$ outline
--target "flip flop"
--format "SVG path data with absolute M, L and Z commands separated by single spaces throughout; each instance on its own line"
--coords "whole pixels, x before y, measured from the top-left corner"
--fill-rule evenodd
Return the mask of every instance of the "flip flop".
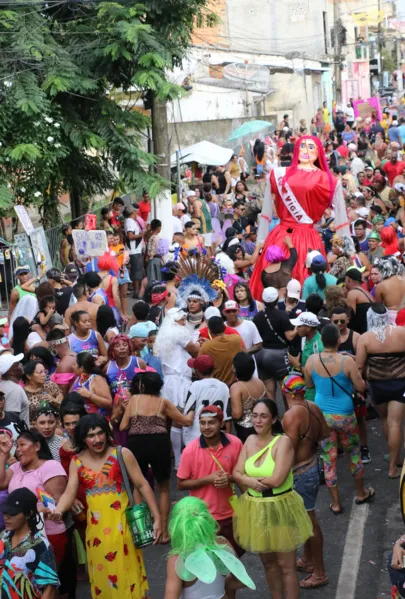
M 305 589 L 312 589 L 324 586 L 328 584 L 328 577 L 325 573 L 325 575 L 321 577 L 314 576 L 313 574 L 309 574 L 309 575 L 300 581 L 300 588 Z M 310 578 L 314 578 L 314 582 L 309 582 Z
M 340 510 L 336 510 L 332 508 L 333 504 L 332 502 L 329 507 L 330 511 L 335 515 L 339 515 L 343 513 L 343 509 L 341 506 Z
M 360 505 L 364 504 L 372 500 L 375 496 L 375 490 L 371 488 L 369 488 L 367 497 L 361 500 L 357 499 L 355 499 L 355 504 Z
M 296 568 L 299 572 L 300 571 L 311 573 L 314 571 L 314 565 L 312 564 L 307 564 L 300 558 L 298 558 L 296 564 Z
M 388 478 L 391 479 L 396 479 L 400 478 L 401 474 L 399 471 L 396 475 L 388 475 Z

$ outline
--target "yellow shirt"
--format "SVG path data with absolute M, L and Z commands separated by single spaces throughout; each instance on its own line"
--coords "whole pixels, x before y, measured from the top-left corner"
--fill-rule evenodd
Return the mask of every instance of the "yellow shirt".
M 327 124 L 329 123 L 329 112 L 328 108 L 323 108 L 322 111 L 324 123 Z

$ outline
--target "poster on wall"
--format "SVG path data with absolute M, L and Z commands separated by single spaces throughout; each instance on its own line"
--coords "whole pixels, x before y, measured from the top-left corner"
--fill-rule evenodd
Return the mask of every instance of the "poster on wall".
M 370 98 L 353 101 L 353 105 L 355 117 L 360 117 L 364 119 L 372 116 L 373 112 L 377 114 L 378 119 L 381 119 L 382 117 L 380 102 L 378 97 L 372 97 Z

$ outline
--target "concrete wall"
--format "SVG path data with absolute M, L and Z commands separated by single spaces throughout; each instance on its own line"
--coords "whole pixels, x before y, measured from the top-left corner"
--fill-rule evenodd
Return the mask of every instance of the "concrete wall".
M 214 28 L 203 28 L 196 31 L 193 42 L 197 44 L 209 43 L 217 46 L 228 47 L 233 50 L 261 52 L 265 54 L 280 53 L 295 51 L 308 56 L 320 56 L 325 54 L 323 14 L 328 12 L 328 0 L 249 0 L 214 0 L 209 7 L 220 17 L 220 23 Z
M 286 112 L 291 114 L 291 123 L 294 127 L 299 126 L 299 120 L 305 117 L 308 126 L 318 107 L 315 104 L 323 102 L 322 95 L 321 74 L 315 73 L 307 75 L 303 72 L 299 73 L 277 73 L 271 77 L 274 82 L 274 86 L 278 91 L 267 98 L 265 103 L 266 111 L 272 113 L 276 112 L 281 116 Z
M 237 118 L 214 120 L 188 122 L 169 123 L 169 134 L 171 137 L 171 149 L 173 153 L 178 146 L 178 136 L 181 147 L 185 147 L 203 140 L 209 141 L 225 147 L 230 147 L 237 149 L 241 146 L 234 142 L 230 143 L 227 142 L 233 131 L 245 122 L 252 120 L 250 116 L 249 118 Z M 270 113 L 260 118 L 274 123 L 277 122 L 277 115 Z
M 176 101 L 172 103 L 168 116 L 169 120 L 175 122 L 192 122 L 200 120 L 219 120 L 223 119 L 248 117 L 252 115 L 249 105 L 251 102 L 249 91 L 247 94 L 242 90 L 235 90 L 193 83 L 193 91 L 187 96 L 182 98 L 180 102 Z

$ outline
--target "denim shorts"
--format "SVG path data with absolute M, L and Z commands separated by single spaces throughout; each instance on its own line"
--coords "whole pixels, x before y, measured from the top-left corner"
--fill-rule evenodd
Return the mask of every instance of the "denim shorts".
M 294 474 L 294 490 L 303 498 L 305 509 L 308 511 L 313 511 L 316 507 L 316 501 L 320 484 L 320 476 L 318 464 L 316 464 L 301 474 Z

